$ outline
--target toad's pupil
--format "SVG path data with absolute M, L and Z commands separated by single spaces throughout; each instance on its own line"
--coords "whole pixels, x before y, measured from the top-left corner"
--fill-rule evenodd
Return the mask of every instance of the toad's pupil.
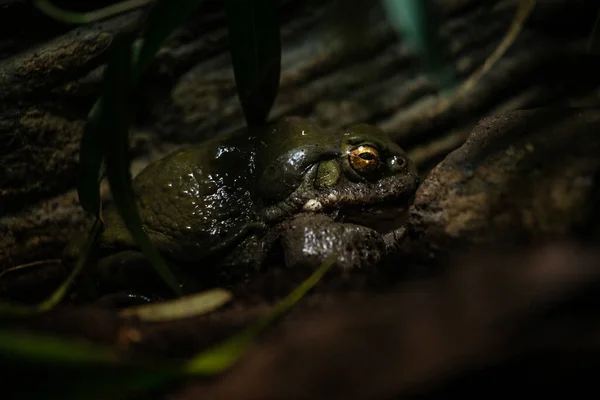
M 362 159 L 369 161 L 371 161 L 375 160 L 375 156 L 371 153 L 367 152 L 364 152 L 359 155 Z

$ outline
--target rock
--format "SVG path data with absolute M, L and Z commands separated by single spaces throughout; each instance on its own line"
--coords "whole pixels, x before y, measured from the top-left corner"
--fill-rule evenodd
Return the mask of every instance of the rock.
M 417 191 L 415 201 L 409 212 L 405 235 L 404 251 L 430 258 L 446 254 L 458 247 L 465 248 L 475 245 L 522 245 L 546 239 L 567 237 L 592 238 L 598 233 L 599 215 L 597 209 L 600 186 L 600 109 L 555 109 L 549 108 L 512 112 L 483 119 L 462 146 L 450 154 L 432 170 Z

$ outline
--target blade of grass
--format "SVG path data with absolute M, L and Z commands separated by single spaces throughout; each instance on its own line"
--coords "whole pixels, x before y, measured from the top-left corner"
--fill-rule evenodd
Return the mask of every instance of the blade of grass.
M 148 304 L 127 308 L 119 312 L 120 317 L 130 317 L 134 316 L 140 320 L 144 321 L 161 322 L 185 318 L 190 318 L 209 313 L 222 306 L 231 300 L 232 296 L 231 292 L 224 289 L 213 289 L 172 300 L 153 304 Z
M 76 278 L 83 270 L 87 262 L 93 246 L 100 231 L 101 227 L 101 222 L 97 219 L 92 227 L 92 231 L 88 236 L 88 238 L 82 253 L 79 257 L 75 266 L 68 277 L 50 297 L 39 305 L 38 311 L 43 312 L 51 309 L 59 303 L 64 297 Z
M 522 30 L 527 19 L 535 7 L 537 0 L 520 0 L 512 22 L 502 40 L 490 55 L 486 59 L 483 64 L 464 81 L 455 91 L 438 103 L 438 104 L 431 116 L 442 114 L 448 110 L 461 98 L 469 93 L 479 81 L 504 55 L 509 48 L 515 41 Z
M 228 19 L 230 50 L 238 94 L 248 126 L 252 127 L 263 124 L 267 118 L 276 96 L 279 86 L 281 62 L 281 52 L 280 33 L 277 12 L 278 2 L 274 0 L 230 0 L 226 2 Z
M 184 368 L 184 372 L 194 375 L 212 375 L 221 373 L 230 368 L 246 351 L 253 343 L 259 334 L 296 304 L 305 294 L 315 286 L 336 261 L 336 256 L 330 256 L 315 272 L 278 304 L 272 312 L 247 328 L 238 334 L 228 339 L 222 343 L 200 353 L 187 362 Z
M 586 45 L 586 50 L 588 53 L 592 51 L 594 42 L 595 40 L 596 34 L 598 27 L 600 24 L 600 9 L 599 7 L 598 12 L 596 18 L 589 36 Z
M 129 109 L 131 93 L 131 52 L 134 34 L 121 34 L 115 38 L 104 77 L 103 101 L 99 118 L 99 131 L 104 139 L 103 150 L 106 162 L 106 173 L 114 202 L 121 215 L 126 226 L 142 251 L 151 262 L 157 272 L 168 286 L 178 295 L 183 294 L 179 283 L 166 264 L 162 257 L 152 244 L 142 226 L 142 221 L 137 209 L 131 184 L 130 161 L 128 156 L 129 142 Z
M 105 173 L 106 168 L 102 148 L 102 138 L 98 131 L 98 116 L 100 115 L 101 101 L 98 101 L 94 106 L 85 124 L 80 146 L 79 169 L 78 167 L 79 177 L 77 187 L 79 202 L 84 210 L 98 219 L 101 219 L 101 204 L 100 183 Z
M 49 310 L 55 306 L 61 301 L 76 278 L 84 268 L 92 251 L 92 248 L 101 230 L 102 225 L 100 220 L 96 220 L 93 225 L 89 234 L 85 245 L 73 269 L 68 277 L 50 297 L 39 305 L 38 310 L 43 312 Z
M 68 364 L 85 365 L 103 363 L 113 363 L 119 360 L 117 353 L 112 348 L 105 348 L 82 341 L 62 339 L 48 335 L 20 330 L 2 329 L 0 332 L 0 354 L 4 357 L 13 357 L 22 361 L 50 362 L 56 364 Z
M 81 272 L 87 263 L 90 253 L 102 226 L 100 220 L 97 219 L 91 229 L 81 253 L 73 269 L 65 281 L 44 301 L 36 305 L 31 306 L 4 302 L 0 303 L 0 316 L 5 315 L 29 315 L 50 310 L 61 301 L 76 278 Z
M 148 14 L 145 20 L 141 36 L 143 41 L 139 52 L 139 56 L 134 57 L 134 62 L 132 70 L 132 81 L 135 83 L 150 64 L 161 47 L 163 43 L 172 32 L 185 21 L 188 17 L 204 0 L 157 0 Z
M 131 77 L 132 85 L 136 84 L 143 73 L 150 64 L 166 38 L 186 19 L 193 10 L 201 4 L 203 0 L 156 0 L 145 19 L 141 41 L 135 43 L 133 47 L 131 70 Z M 100 217 L 100 183 L 105 173 L 105 163 L 103 155 L 100 151 L 102 140 L 98 131 L 98 117 L 102 108 L 102 99 L 99 99 L 92 108 L 88 116 L 80 150 L 80 176 L 77 188 L 80 203 L 85 210 L 93 215 Z
M 128 68 L 131 86 L 135 85 L 144 71 L 148 67 L 164 41 L 174 29 L 182 23 L 185 19 L 203 0 L 157 0 L 147 16 L 142 34 L 142 41 L 134 44 Z M 101 219 L 100 207 L 101 203 L 100 194 L 100 183 L 105 173 L 106 165 L 106 160 L 102 144 L 105 140 L 102 136 L 101 131 L 108 132 L 99 128 L 100 115 L 104 114 L 106 99 L 102 97 L 93 106 L 88 117 L 80 151 L 80 177 L 77 189 L 79 198 L 83 209 Z M 136 230 L 136 239 L 144 252 L 150 259 L 159 274 L 176 293 L 181 294 L 181 290 L 177 284 L 175 279 L 158 253 L 151 245 L 141 227 L 135 228 L 135 221 L 130 221 L 131 226 Z M 130 190 L 130 176 L 124 183 Z
M 535 7 L 536 0 L 520 0 L 514 17 L 508 30 L 500 43 L 494 51 L 486 59 L 482 66 L 471 75 L 457 90 L 457 96 L 460 96 L 464 94 L 474 87 L 476 83 L 480 80 L 482 76 L 488 72 L 506 52 L 508 49 L 514 42 L 522 30 L 525 22 Z
M 1 329 L 0 334 L 0 366 L 11 367 L 3 369 L 3 393 L 19 393 L 20 398 L 93 399 L 119 398 L 162 386 L 182 375 L 177 365 L 162 361 L 125 358 L 112 348 L 80 340 L 63 338 L 52 335 L 14 329 Z M 34 385 L 23 385 L 23 380 L 36 376 Z
M 86 24 L 103 20 L 128 11 L 145 6 L 154 1 L 155 0 L 129 0 L 125 1 L 89 12 L 77 12 L 61 9 L 48 0 L 34 0 L 33 4 L 40 10 L 50 17 L 62 22 L 74 24 Z
M 99 117 L 102 111 L 102 96 L 95 103 L 89 113 L 85 126 L 80 147 L 79 168 L 79 177 L 77 185 L 78 198 L 81 205 L 84 210 L 97 218 L 101 219 L 101 205 L 100 184 L 106 173 L 106 165 L 103 152 L 103 139 L 99 131 Z M 139 56 L 141 42 L 134 42 L 132 56 L 132 71 L 136 69 L 135 62 Z M 132 78 L 132 86 L 137 82 Z
M 450 63 L 444 60 L 445 49 L 436 33 L 439 21 L 435 17 L 433 6 L 431 0 L 383 0 L 383 5 L 387 16 L 392 25 L 401 33 L 407 45 L 420 54 L 423 59 L 425 66 L 443 91 L 454 89 L 457 83 Z
M 222 373 L 240 359 L 259 334 L 297 303 L 306 293 L 314 287 L 335 262 L 335 256 L 331 256 L 315 272 L 293 291 L 267 316 L 221 344 L 202 352 L 187 362 L 176 364 L 155 360 L 126 359 L 118 354 L 114 349 L 86 342 L 20 330 L 0 329 L 0 365 L 11 365 L 4 374 L 5 384 L 2 390 L 9 390 L 9 384 L 14 384 L 19 393 L 27 398 L 47 398 L 51 396 L 62 399 L 95 398 L 122 398 L 133 393 L 140 394 L 145 391 L 162 387 L 177 379 L 190 375 L 199 376 L 211 376 Z M 23 388 L 20 383 L 24 377 L 33 375 L 46 377 L 35 384 Z
M 501 59 L 518 37 L 536 4 L 536 0 L 519 0 L 515 14 L 507 31 L 498 45 L 479 68 L 472 73 L 465 81 L 452 92 L 442 96 L 436 105 L 429 110 L 428 116 L 432 119 L 448 112 L 464 97 L 471 94 L 479 80 Z M 393 140 L 400 140 L 399 135 Z
M 46 259 L 48 260 L 43 260 L 31 262 L 6 269 L 0 272 L 0 280 L 7 275 L 24 270 L 37 267 L 43 265 L 53 264 L 62 262 L 62 259 Z

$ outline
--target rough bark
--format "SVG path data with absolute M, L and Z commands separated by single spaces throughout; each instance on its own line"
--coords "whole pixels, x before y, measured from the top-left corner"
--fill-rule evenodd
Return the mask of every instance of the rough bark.
M 312 117 L 324 125 L 343 125 L 358 121 L 374 122 L 395 135 L 424 171 L 465 140 L 474 120 L 487 113 L 552 104 L 597 104 L 598 58 L 583 51 L 593 23 L 597 5 L 595 1 L 539 1 L 530 21 L 509 52 L 472 91 L 450 108 L 440 112 L 438 91 L 419 66 L 416 55 L 407 49 L 385 20 L 376 2 L 360 46 L 348 52 L 346 41 L 331 29 L 331 1 L 281 1 L 283 52 L 281 87 L 271 118 L 291 113 Z M 84 215 L 77 205 L 73 189 L 77 173 L 77 150 L 85 116 L 98 94 L 106 50 L 114 34 L 137 19 L 141 12 L 133 12 L 93 25 L 73 28 L 47 21 L 25 1 L 2 1 L 0 17 L 4 38 L 0 43 L 0 182 L 0 269 L 37 259 L 56 257 L 72 232 L 80 228 Z M 136 102 L 136 121 L 133 128 L 134 151 L 140 167 L 175 147 L 242 126 L 243 122 L 227 48 L 224 14 L 219 1 L 207 1 L 167 43 L 141 84 Z M 449 59 L 461 79 L 472 73 L 495 48 L 507 29 L 514 14 L 516 1 L 438 0 L 437 7 L 443 20 L 438 30 L 448 45 Z M 22 21 L 30 21 L 40 29 L 25 30 Z
M 597 239 L 600 165 L 598 157 L 600 150 L 600 110 L 580 108 L 546 108 L 506 113 L 481 120 L 463 145 L 451 153 L 433 169 L 418 190 L 406 224 L 402 244 L 405 254 L 439 263 L 443 258 L 477 246 L 523 246 L 558 238 L 575 238 L 588 241 Z

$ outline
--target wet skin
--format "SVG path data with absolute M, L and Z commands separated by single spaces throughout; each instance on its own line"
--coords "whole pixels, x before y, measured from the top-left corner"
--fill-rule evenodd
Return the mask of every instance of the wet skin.
M 343 130 L 326 130 L 305 119 L 289 116 L 252 135 L 244 129 L 171 154 L 145 168 L 132 182 L 144 228 L 155 246 L 178 273 L 238 276 L 260 267 L 268 256 L 276 249 L 281 253 L 286 266 L 317 266 L 331 254 L 337 254 L 337 265 L 345 271 L 375 264 L 384 257 L 394 242 L 393 230 L 401 225 L 419 183 L 417 171 L 402 149 L 376 127 L 364 124 L 355 125 Z M 106 280 L 121 281 L 117 286 L 126 287 L 142 271 L 151 270 L 115 209 L 108 207 L 104 213 L 105 228 L 99 239 L 98 248 L 91 272 L 97 282 Z M 67 248 L 65 260 L 73 259 L 78 246 L 72 245 Z

